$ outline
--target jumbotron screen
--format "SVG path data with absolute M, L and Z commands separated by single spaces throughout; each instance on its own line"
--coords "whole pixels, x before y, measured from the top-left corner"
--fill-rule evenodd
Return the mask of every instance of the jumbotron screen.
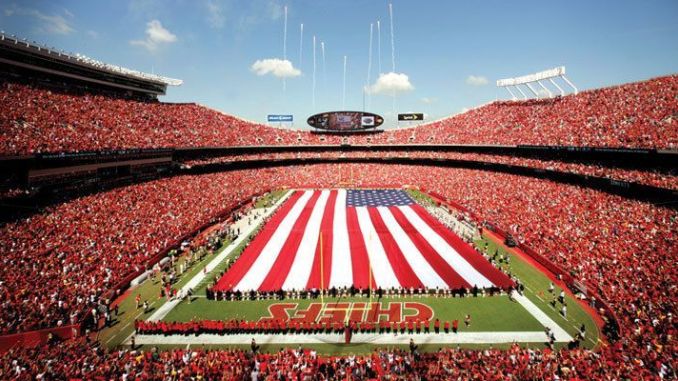
M 335 111 L 331 112 L 325 112 L 313 115 L 307 119 L 307 123 L 312 127 L 319 129 L 331 131 L 340 131 L 347 132 L 359 130 L 373 129 L 383 124 L 383 118 L 377 114 L 358 111 Z

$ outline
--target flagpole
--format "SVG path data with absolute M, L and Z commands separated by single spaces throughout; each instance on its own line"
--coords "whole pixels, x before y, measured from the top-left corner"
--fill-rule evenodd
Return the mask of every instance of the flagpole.
M 372 276 L 371 261 L 371 257 L 368 251 L 368 287 L 369 291 L 368 304 L 368 311 L 370 311 L 372 300 Z M 372 240 L 372 234 L 370 231 L 369 239 L 370 243 Z
M 323 264 L 324 260 L 323 245 L 323 236 L 321 231 L 320 234 L 320 272 L 321 282 L 320 287 L 321 303 L 324 307 L 324 294 L 323 290 L 324 286 L 324 268 Z

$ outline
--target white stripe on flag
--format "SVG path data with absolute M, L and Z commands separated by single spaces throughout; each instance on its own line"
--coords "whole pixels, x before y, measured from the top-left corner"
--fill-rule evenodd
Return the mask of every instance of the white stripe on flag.
M 294 260 L 286 279 L 281 289 L 289 290 L 293 289 L 298 290 L 306 288 L 311 271 L 318 242 L 319 233 L 323 216 L 330 192 L 329 190 L 323 190 L 317 201 L 305 227 L 304 233 L 294 258 Z
M 388 207 L 378 207 L 377 209 L 390 233 L 396 242 L 405 258 L 408 262 L 410 266 L 417 276 L 426 287 L 434 288 L 436 287 L 447 288 L 447 284 L 432 267 L 417 248 L 408 235 L 396 221 Z
M 281 222 L 277 229 L 272 235 L 253 264 L 234 289 L 237 290 L 257 290 L 270 271 L 290 233 L 294 225 L 314 191 L 305 191 Z
M 399 206 L 399 208 L 410 222 L 429 243 L 454 270 L 472 286 L 475 285 L 479 287 L 489 287 L 494 285 L 470 264 L 424 221 L 408 206 Z
M 393 270 L 376 231 L 371 221 L 367 207 L 355 207 L 359 225 L 362 233 L 370 263 L 375 282 L 377 286 L 383 288 L 400 287 L 400 284 Z
M 335 206 L 333 223 L 332 254 L 330 280 L 329 287 L 350 287 L 353 283 L 352 265 L 347 226 L 346 209 L 347 190 L 343 189 L 339 189 L 337 195 Z

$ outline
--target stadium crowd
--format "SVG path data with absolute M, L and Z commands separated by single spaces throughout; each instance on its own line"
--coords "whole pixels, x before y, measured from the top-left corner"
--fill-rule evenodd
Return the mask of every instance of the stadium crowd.
M 581 92 L 576 95 L 546 99 L 538 99 L 523 101 L 499 101 L 421 127 L 399 131 L 396 140 L 406 139 L 415 142 L 430 142 L 490 144 L 516 144 L 539 145 L 668 148 L 678 148 L 678 138 L 676 125 L 678 121 L 678 76 L 674 75 L 629 84 Z
M 678 75 L 673 75 L 551 99 L 520 101 L 498 101 L 443 120 L 416 127 L 393 130 L 378 134 L 347 136 L 313 134 L 306 131 L 275 128 L 242 120 L 196 104 L 170 104 L 138 101 L 102 95 L 67 93 L 6 81 L 0 82 L 0 106 L 4 111 L 0 117 L 0 155 L 17 155 L 47 152 L 72 152 L 132 148 L 190 147 L 248 145 L 355 144 L 379 143 L 514 144 L 593 146 L 637 148 L 678 148 Z
M 0 85 L 0 106 L 4 111 L 0 117 L 0 155 L 26 154 L 46 152 L 74 152 L 118 149 L 193 146 L 230 145 L 283 144 L 295 144 L 298 133 L 269 127 L 245 121 L 196 104 L 177 104 L 139 101 L 91 93 L 79 94 L 66 93 L 18 83 L 5 82 Z
M 84 197 L 49 208 L 44 212 L 0 227 L 3 236 L 0 240 L 0 297 L 0 334 L 71 324 L 83 320 L 87 312 L 99 302 L 98 298 L 129 275 L 148 268 L 148 260 L 181 237 L 207 222 L 226 207 L 263 191 L 269 182 L 259 183 L 256 178 L 265 171 L 233 172 L 219 179 L 194 176 L 174 177 L 112 190 L 104 193 Z
M 675 369 L 675 324 L 672 313 L 675 309 L 675 282 L 677 278 L 675 240 L 678 230 L 678 218 L 673 210 L 573 186 L 512 175 L 461 169 L 371 164 L 305 166 L 168 178 L 85 197 L 49 209 L 32 217 L 0 227 L 0 251 L 4 253 L 0 270 L 2 303 L 1 320 L 3 333 L 54 325 L 69 319 L 71 314 L 81 317 L 90 301 L 125 275 L 145 265 L 144 261 L 163 246 L 233 201 L 263 190 L 265 186 L 310 185 L 322 186 L 407 183 L 415 184 L 449 197 L 472 210 L 481 218 L 503 227 L 518 239 L 553 261 L 572 271 L 574 276 L 592 289 L 599 291 L 615 310 L 622 326 L 622 339 L 595 355 L 611 374 L 618 372 L 620 359 L 628 368 L 620 374 L 633 379 L 658 377 L 660 367 Z
M 74 313 L 78 320 L 102 292 L 136 269 L 147 266 L 146 260 L 176 238 L 209 219 L 226 205 L 271 187 L 302 185 L 328 186 L 360 186 L 368 184 L 414 184 L 446 196 L 467 207 L 479 217 L 507 230 L 518 240 L 565 268 L 591 289 L 599 291 L 615 310 L 622 326 L 622 339 L 597 352 L 585 351 L 563 352 L 536 363 L 521 363 L 524 372 L 542 371 L 552 376 L 566 367 L 573 368 L 575 377 L 607 379 L 659 379 L 662 373 L 675 371 L 675 324 L 673 317 L 678 269 L 675 265 L 678 218 L 674 209 L 643 203 L 588 189 L 520 176 L 463 169 L 374 164 L 328 164 L 229 172 L 197 176 L 183 176 L 163 179 L 88 196 L 50 208 L 32 217 L 0 226 L 0 250 L 3 254 L 0 270 L 2 306 L 0 324 L 3 333 L 54 325 L 68 321 Z M 47 350 L 32 358 L 28 349 L 3 356 L 2 369 L 14 370 L 13 361 L 21 359 L 29 375 L 36 375 L 50 368 L 66 368 L 68 374 L 75 375 L 88 368 L 93 372 L 105 369 L 115 374 L 123 374 L 126 363 L 117 363 L 132 351 L 100 358 L 87 350 L 65 346 L 65 350 Z M 490 378 L 500 369 L 492 365 L 485 367 L 472 363 L 464 370 L 464 359 L 483 359 L 481 352 L 452 351 L 448 358 L 458 372 L 480 372 Z M 129 366 L 131 370 L 164 368 L 166 364 L 160 360 L 147 360 L 141 359 Z M 512 358 L 511 352 L 497 351 L 493 364 L 520 363 L 525 351 Z M 232 356 L 230 351 L 200 353 L 195 356 Z M 190 361 L 179 367 L 181 372 L 196 369 Z M 237 365 L 225 360 L 218 367 L 229 368 Z M 69 356 L 74 356 L 67 365 L 59 360 Z M 158 356 L 172 356 L 172 352 L 161 352 Z
M 193 167 L 193 166 L 255 160 L 313 159 L 326 159 L 330 158 L 349 159 L 357 158 L 362 159 L 370 158 L 389 159 L 436 159 L 483 162 L 517 166 L 590 176 L 601 177 L 614 180 L 631 182 L 674 190 L 678 190 L 678 173 L 675 169 L 657 170 L 645 170 L 610 167 L 601 162 L 581 163 L 546 160 L 515 156 L 457 152 L 433 151 L 403 151 L 395 149 L 382 150 L 372 149 L 373 150 L 340 152 L 332 151 L 300 152 L 288 152 L 253 154 L 242 154 L 212 158 L 190 160 L 182 164 Z
M 369 355 L 322 356 L 311 350 L 302 348 L 263 352 L 253 345 L 253 350 L 240 350 L 176 349 L 161 351 L 154 347 L 149 350 L 124 349 L 107 352 L 97 344 L 80 339 L 57 345 L 49 345 L 28 349 L 11 349 L 0 365 L 0 378 L 22 380 L 106 379 L 139 380 L 263 380 L 274 379 L 305 380 L 460 380 L 487 380 L 491 381 L 524 380 L 572 381 L 585 380 L 666 380 L 675 378 L 674 368 L 660 362 L 640 365 L 625 361 L 628 355 L 618 348 L 609 349 L 602 353 L 581 349 L 558 350 L 544 349 L 526 349 L 514 344 L 507 350 L 496 349 L 474 350 L 455 348 L 442 348 L 432 352 L 419 353 L 415 345 L 413 350 L 376 349 Z

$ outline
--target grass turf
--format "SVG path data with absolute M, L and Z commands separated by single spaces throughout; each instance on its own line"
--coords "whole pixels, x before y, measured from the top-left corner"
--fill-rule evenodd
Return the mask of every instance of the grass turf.
M 579 303 L 566 293 L 565 298 L 568 310 L 566 319 L 556 310 L 549 303 L 553 297 L 558 295 L 561 290 L 557 287 L 552 295 L 548 291 L 550 280 L 546 275 L 519 256 L 511 253 L 503 244 L 485 236 L 476 241 L 477 246 L 484 249 L 487 242 L 486 252 L 491 255 L 498 249 L 498 253 L 511 258 L 509 264 L 503 264 L 504 269 L 519 278 L 526 288 L 525 296 L 529 299 L 572 336 L 576 335 L 582 323 L 587 327 L 587 340 L 582 344 L 588 348 L 593 348 L 599 344 L 598 340 L 600 334 L 598 328 L 593 319 L 589 314 Z M 555 305 L 558 309 L 560 304 Z
M 418 302 L 426 304 L 433 309 L 435 318 L 445 321 L 460 320 L 460 331 L 471 331 L 475 332 L 490 331 L 540 331 L 544 329 L 536 319 L 517 303 L 510 301 L 506 295 L 489 297 L 443 298 L 426 297 L 390 298 L 374 299 L 373 302 L 380 301 L 385 308 L 388 302 Z M 273 303 L 298 303 L 297 310 L 304 309 L 311 303 L 320 303 L 319 299 L 311 300 L 307 299 L 276 301 L 265 300 L 259 301 L 213 301 L 202 298 L 198 298 L 191 303 L 183 302 L 168 314 L 164 320 L 169 321 L 189 321 L 193 319 L 203 319 L 216 320 L 237 318 L 255 321 L 262 317 L 268 316 L 268 306 Z M 347 302 L 367 302 L 367 298 L 325 298 L 325 304 L 336 301 Z M 464 327 L 463 321 L 466 314 L 471 314 L 473 323 L 468 328 Z
M 434 309 L 435 319 L 460 321 L 460 331 L 540 331 L 544 328 L 525 310 L 506 296 L 451 298 L 383 298 L 381 302 L 398 302 L 413 301 L 426 303 Z M 519 278 L 526 287 L 526 296 L 573 337 L 578 331 L 578 327 L 583 323 L 587 328 L 587 339 L 582 345 L 591 348 L 598 344 L 599 332 L 593 320 L 581 306 L 568 295 L 566 299 L 568 307 L 568 319 L 564 319 L 549 303 L 551 296 L 548 292 L 549 278 L 518 256 L 508 251 L 503 245 L 487 237 L 482 237 L 475 243 L 492 255 L 496 251 L 510 258 L 510 262 L 501 264 L 503 268 Z M 196 297 L 192 303 L 182 302 L 163 320 L 170 321 L 187 321 L 193 319 L 219 319 L 242 318 L 254 320 L 267 315 L 268 305 L 279 301 L 210 301 L 202 297 Z M 116 347 L 133 332 L 133 319 L 145 319 L 166 300 L 159 298 L 160 284 L 147 280 L 130 293 L 120 304 L 120 320 L 114 327 L 104 330 L 99 337 L 109 347 Z M 377 346 L 369 344 L 353 344 L 348 346 L 328 344 L 312 345 L 318 352 L 327 354 L 364 353 L 374 350 Z M 209 254 L 202 262 L 195 265 L 181 277 L 178 283 L 179 288 L 198 273 L 214 256 Z M 272 192 L 259 199 L 254 206 L 261 207 L 270 206 L 287 192 L 283 190 Z M 152 310 L 145 315 L 134 309 L 134 299 L 137 294 L 142 294 L 142 300 L 149 300 Z M 432 204 L 430 196 L 415 190 L 408 190 L 409 195 L 422 204 Z M 207 277 L 193 293 L 204 297 L 204 289 L 217 275 Z M 509 345 L 461 344 L 462 348 L 503 348 Z M 318 300 L 293 300 L 301 309 Z M 471 314 L 473 321 L 470 327 L 464 327 L 463 321 L 465 314 Z M 229 256 L 234 259 L 246 247 L 244 242 Z M 420 347 L 423 351 L 440 349 L 441 345 L 428 345 Z M 208 345 L 204 348 L 226 348 L 239 346 Z M 226 266 L 224 261 L 213 274 L 220 274 Z M 273 351 L 280 349 L 279 344 L 261 349 Z M 345 301 L 366 302 L 365 298 L 353 298 Z M 524 344 L 530 347 L 543 347 L 543 343 Z M 325 302 L 337 300 L 326 297 Z
M 158 279 L 153 280 L 149 278 L 136 287 L 132 289 L 127 297 L 120 301 L 118 318 L 114 320 L 111 327 L 103 329 L 99 334 L 99 339 L 110 348 L 118 345 L 128 337 L 133 331 L 134 326 L 133 324 L 134 320 L 146 319 L 156 310 L 166 302 L 166 298 L 160 298 L 161 289 L 161 285 Z M 207 255 L 200 261 L 189 267 L 178 280 L 173 287 L 177 289 L 183 287 L 187 282 L 201 271 L 212 259 L 229 245 L 231 241 L 224 241 L 223 246 L 213 254 Z M 136 308 L 135 304 L 135 299 L 137 295 L 141 295 L 141 303 L 148 300 L 149 310 L 144 314 L 142 308 Z M 178 269 L 180 265 L 186 261 L 186 257 L 180 257 L 173 266 Z
M 361 343 L 353 343 L 349 344 L 324 344 L 304 345 L 303 348 L 307 348 L 311 347 L 321 354 L 326 355 L 337 355 L 368 354 L 377 350 L 390 350 L 397 349 L 409 351 L 409 345 L 393 345 L 383 346 Z M 233 349 L 250 350 L 250 344 L 232 345 L 198 344 L 200 345 L 185 345 L 181 346 L 173 345 L 139 345 L 135 348 L 147 351 L 153 348 L 160 350 L 170 350 L 179 348 L 186 349 L 186 348 L 208 350 L 229 350 Z M 482 344 L 473 344 L 465 343 L 452 346 L 448 346 L 437 344 L 424 344 L 418 343 L 418 350 L 421 352 L 435 352 L 445 348 L 459 348 L 473 350 L 480 350 L 489 348 L 500 349 L 509 349 L 513 344 L 496 344 L 492 345 Z M 259 344 L 261 353 L 276 353 L 281 350 L 287 348 L 299 348 L 292 346 L 287 346 L 276 344 Z M 537 343 L 517 343 L 521 348 L 543 348 L 543 344 Z M 556 343 L 556 348 L 560 348 L 565 346 L 565 344 Z

